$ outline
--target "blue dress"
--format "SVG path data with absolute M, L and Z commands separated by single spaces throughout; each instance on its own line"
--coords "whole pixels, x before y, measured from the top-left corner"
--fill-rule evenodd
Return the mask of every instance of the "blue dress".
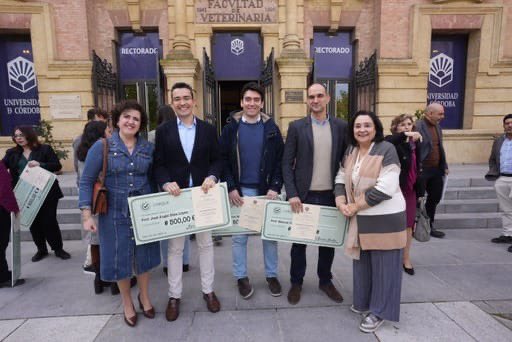
M 108 141 L 109 146 L 107 172 L 105 180 L 105 184 L 108 190 L 108 210 L 107 214 L 99 216 L 100 262 L 100 269 L 101 279 L 105 281 L 115 281 L 129 278 L 134 274 L 140 274 L 148 271 L 160 264 L 160 248 L 158 242 L 150 243 L 136 246 L 132 230 L 127 198 L 133 196 L 147 194 L 152 192 L 151 181 L 152 158 L 154 146 L 139 136 L 132 155 L 128 151 L 116 130 Z M 91 208 L 93 186 L 102 168 L 103 149 L 102 140 L 98 140 L 90 149 L 87 156 L 84 169 L 80 179 L 79 194 L 79 208 Z

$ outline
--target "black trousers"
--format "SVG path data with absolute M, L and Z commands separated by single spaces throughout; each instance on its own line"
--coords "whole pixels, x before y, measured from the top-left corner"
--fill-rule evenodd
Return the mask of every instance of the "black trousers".
M 6 250 L 8 246 L 10 237 L 11 222 L 10 217 L 10 213 L 2 207 L 0 207 L 0 283 L 9 280 L 10 278 L 6 256 Z
M 30 230 L 33 240 L 39 251 L 47 251 L 46 240 L 53 251 L 60 250 L 64 247 L 63 246 L 62 238 L 59 225 L 57 221 L 57 210 L 58 200 L 52 197 L 45 200 L 35 219 L 30 228 Z
M 306 249 L 307 245 L 293 243 L 291 250 L 291 257 L 290 280 L 292 284 L 302 285 L 306 270 Z M 335 252 L 334 248 L 320 246 L 318 249 L 318 255 L 317 274 L 319 278 L 319 284 L 324 285 L 330 283 L 332 278 L 331 269 Z M 327 206 L 335 206 L 335 201 L 332 189 L 327 191 L 312 191 L 308 192 L 306 199 L 303 203 Z
M 435 217 L 436 208 L 440 201 L 442 196 L 444 171 L 437 168 L 423 168 L 420 179 L 427 194 L 427 198 L 425 206 L 428 215 L 430 219 L 431 225 L 433 224 Z

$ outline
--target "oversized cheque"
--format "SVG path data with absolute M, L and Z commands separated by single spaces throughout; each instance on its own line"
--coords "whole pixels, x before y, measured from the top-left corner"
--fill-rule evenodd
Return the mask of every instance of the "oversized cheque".
M 221 183 L 217 185 L 218 191 L 208 191 L 215 196 L 207 201 L 200 202 L 196 200 L 196 207 L 199 202 L 202 208 L 194 210 L 194 203 L 192 194 L 195 188 L 182 189 L 180 196 L 173 196 L 166 192 L 133 197 L 128 198 L 129 206 L 136 245 L 168 239 L 220 228 L 224 228 L 232 225 L 231 213 L 229 204 L 227 187 L 225 183 Z M 208 222 L 200 226 L 196 225 L 195 215 L 203 215 L 203 217 L 211 217 Z
M 241 212 L 241 207 L 235 206 L 231 206 L 232 226 L 220 229 L 216 229 L 212 231 L 212 236 L 229 236 L 243 234 L 247 235 L 252 234 L 260 234 L 260 232 L 243 227 L 239 225 L 240 216 Z M 266 196 L 257 196 L 256 198 L 264 200 L 266 199 Z
M 19 215 L 20 219 L 20 225 L 22 229 L 28 229 L 32 224 L 52 186 L 56 179 L 56 176 L 52 173 L 38 166 L 36 167 L 30 167 L 26 166 L 20 176 L 19 180 L 14 188 L 14 192 L 20 211 Z
M 321 246 L 334 247 L 343 247 L 345 236 L 348 225 L 348 220 L 341 214 L 337 208 L 324 206 L 314 206 L 319 208 L 318 222 L 311 223 L 317 228 L 312 239 L 293 237 L 293 228 L 292 230 L 293 214 L 290 204 L 284 201 L 267 201 L 265 208 L 265 215 L 261 237 L 262 239 Z

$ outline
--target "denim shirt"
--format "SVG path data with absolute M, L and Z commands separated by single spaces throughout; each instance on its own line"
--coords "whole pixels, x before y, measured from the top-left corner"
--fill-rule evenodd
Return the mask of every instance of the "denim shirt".
M 129 218 L 128 204 L 127 197 L 132 196 L 147 194 L 152 192 L 151 182 L 150 178 L 152 165 L 152 157 L 154 145 L 145 140 L 139 136 L 135 147 L 131 156 L 118 134 L 116 130 L 110 139 L 107 140 L 109 146 L 108 153 L 107 170 L 105 180 L 105 185 L 108 190 L 108 215 L 114 218 Z M 79 194 L 79 208 L 91 208 L 93 188 L 95 182 L 102 169 L 103 149 L 102 140 L 99 140 L 92 146 L 87 155 L 83 172 L 80 179 Z

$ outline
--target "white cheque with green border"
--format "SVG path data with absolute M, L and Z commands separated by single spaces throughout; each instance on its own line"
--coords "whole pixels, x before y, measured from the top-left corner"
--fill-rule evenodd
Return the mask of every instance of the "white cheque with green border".
M 134 233 L 135 241 L 137 245 L 158 241 L 231 226 L 232 224 L 231 212 L 229 203 L 227 187 L 225 183 L 221 183 L 215 186 L 219 186 L 218 196 L 212 200 L 216 202 L 220 212 L 218 217 L 222 218 L 217 222 L 213 222 L 200 226 L 196 226 L 195 221 L 195 217 L 194 206 L 192 198 L 192 192 L 193 188 L 182 189 L 180 196 L 173 196 L 166 192 L 163 192 L 128 198 L 130 214 Z
M 56 176 L 52 173 L 38 166 L 36 167 L 30 167 L 26 166 L 21 175 L 14 189 L 14 193 L 20 210 L 20 225 L 22 229 L 29 229 L 41 207 L 56 179 Z
M 293 238 L 290 233 L 292 228 L 293 213 L 289 202 L 283 201 L 268 201 L 265 206 L 265 215 L 261 237 L 262 239 L 321 246 L 338 248 L 343 246 L 348 225 L 348 220 L 334 207 L 320 206 L 319 221 L 314 239 Z

